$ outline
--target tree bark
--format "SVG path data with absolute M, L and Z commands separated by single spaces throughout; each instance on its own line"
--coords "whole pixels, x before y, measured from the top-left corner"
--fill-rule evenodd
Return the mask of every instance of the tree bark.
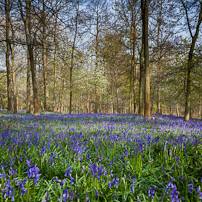
M 26 113 L 31 113 L 31 100 L 30 102 L 31 90 L 30 76 L 31 70 L 31 64 L 30 59 L 29 52 L 27 49 L 27 92 L 26 107 Z
M 17 92 L 16 79 L 15 72 L 14 53 L 15 44 L 14 43 L 14 31 L 12 28 L 12 37 L 13 45 L 11 50 L 12 60 L 12 72 L 13 86 L 13 90 L 14 106 L 14 114 L 18 113 L 17 112 Z
M 44 90 L 44 111 L 47 111 L 47 54 L 46 39 L 46 24 L 45 9 L 45 4 L 44 0 L 43 1 L 43 15 L 42 19 L 43 25 L 43 33 L 42 46 L 43 54 L 42 52 L 43 58 L 43 68 Z
M 179 108 L 177 103 L 176 105 L 176 109 L 177 117 L 179 117 L 180 116 L 179 112 Z
M 12 112 L 12 96 L 11 89 L 12 91 L 11 82 L 11 70 L 9 57 L 10 55 L 10 38 L 9 34 L 10 28 L 10 9 L 9 0 L 5 0 L 5 6 L 6 22 L 6 60 L 7 76 L 7 90 L 8 106 L 7 111 L 10 112 Z
M 150 77 L 149 60 L 149 54 L 148 37 L 148 14 L 149 0 L 143 0 L 140 2 L 144 3 L 143 6 L 143 17 L 144 15 L 143 22 L 144 30 L 143 34 L 144 40 L 144 50 L 145 68 L 145 90 L 144 103 L 145 105 L 144 116 L 149 119 L 151 115 L 150 114 Z
M 140 115 L 144 115 L 144 69 L 143 54 L 143 45 L 142 43 L 142 48 L 140 52 L 140 71 L 139 86 L 139 113 Z
M 26 41 L 29 54 L 30 60 L 30 62 L 32 77 L 33 95 L 34 97 L 34 115 L 38 115 L 40 114 L 39 111 L 38 101 L 37 92 L 37 87 L 35 75 L 35 68 L 33 54 L 33 45 L 31 39 L 31 29 L 30 22 L 31 4 L 31 0 L 26 0 L 26 20 L 24 17 L 21 1 L 19 0 L 20 5 L 21 9 L 21 16 L 24 22 L 25 26 Z
M 55 47 L 54 52 L 54 83 L 53 94 L 54 98 L 53 102 L 53 106 L 52 108 L 54 113 L 56 110 L 56 106 L 55 108 L 56 102 L 56 94 L 55 96 L 56 90 L 56 82 L 57 76 L 56 72 L 57 68 L 56 70 L 57 67 L 56 65 L 57 53 L 57 41 L 56 37 L 57 29 L 57 15 L 56 18 L 55 25 L 54 40 L 54 45 L 55 45 L 54 49 Z

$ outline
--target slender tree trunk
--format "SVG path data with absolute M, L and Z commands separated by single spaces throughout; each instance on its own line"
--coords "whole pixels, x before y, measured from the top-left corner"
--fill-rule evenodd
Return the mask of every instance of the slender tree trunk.
M 99 38 L 99 16 L 98 5 L 97 7 L 96 10 L 97 8 L 96 15 L 97 13 L 96 20 L 96 40 L 95 38 L 96 42 L 96 47 L 94 48 L 96 48 L 95 53 L 96 57 L 95 55 L 96 58 L 95 71 L 95 104 L 94 113 L 98 113 L 99 100 L 98 93 L 98 74 L 97 76 L 98 68 L 98 54 L 99 40 L 98 42 Z
M 161 1 L 163 0 L 159 1 L 159 11 L 157 19 L 158 26 L 157 35 L 157 62 L 158 60 L 157 65 L 157 79 L 158 77 L 157 86 L 157 112 L 159 115 L 161 110 L 160 95 L 160 89 L 161 85 L 160 80 L 160 65 L 161 67 L 160 62 L 161 52 L 162 50 L 160 48 L 160 36 L 162 21 L 162 11 L 163 7 L 162 5 L 163 1 Z
M 140 115 L 144 115 L 144 69 L 143 54 L 143 45 L 142 43 L 142 48 L 140 54 L 140 71 L 139 86 L 139 113 Z
M 160 100 L 160 86 L 158 83 L 157 96 L 157 112 L 159 115 L 161 111 L 161 107 L 159 106 L 161 106 L 160 103 L 161 105 Z M 158 80 L 158 82 L 159 82 L 159 81 Z
M 172 105 L 170 105 L 170 115 L 172 115 Z
M 17 99 L 16 98 L 17 101 L 17 110 L 19 110 L 19 91 L 17 87 L 17 97 L 16 95 Z
M 145 107 L 144 116 L 149 119 L 151 115 L 150 114 L 150 77 L 149 60 L 149 54 L 148 37 L 148 14 L 149 0 L 142 0 L 142 4 L 144 1 L 143 13 L 144 13 L 143 17 L 144 16 L 143 22 L 144 28 L 144 50 L 145 68 L 145 92 L 144 101 Z
M 117 113 L 119 113 L 119 108 L 118 95 L 118 88 L 116 86 L 116 101 L 117 109 Z
M 69 111 L 70 115 L 72 112 L 72 102 L 73 86 L 73 81 L 72 77 L 74 65 L 74 54 L 76 42 L 77 34 L 78 23 L 79 9 L 79 2 L 78 0 L 76 19 L 75 26 L 74 41 L 73 39 L 72 50 L 71 59 L 70 74 L 70 96 Z
M 12 58 L 12 70 L 13 86 L 13 90 L 14 106 L 14 114 L 18 113 L 17 112 L 17 92 L 16 79 L 15 72 L 14 57 L 14 45 L 15 47 L 14 40 L 14 30 L 12 30 L 12 35 L 13 45 L 11 50 Z
M 129 110 L 130 112 L 128 113 L 132 114 L 132 110 L 133 104 L 134 103 L 133 100 L 133 96 L 134 82 L 133 83 L 134 75 L 134 70 L 133 59 L 131 60 L 131 64 L 130 79 L 130 93 L 129 100 L 130 98 L 129 103 Z
M 4 104 L 3 95 L 1 93 L 1 108 L 4 109 Z
M 198 116 L 199 120 L 201 117 L 201 113 L 202 109 L 201 108 L 202 103 L 201 100 L 201 96 L 199 92 L 199 99 L 198 112 Z M 200 89 L 200 86 L 199 87 Z
M 27 0 L 27 7 L 28 9 L 26 27 L 26 37 L 30 60 L 31 69 L 32 77 L 33 96 L 34 102 L 34 115 L 38 115 L 40 114 L 39 111 L 38 99 L 37 92 L 36 74 L 36 73 L 34 61 L 33 46 L 33 45 L 31 41 L 31 33 L 30 19 L 31 5 L 31 1 L 29 0 L 29 1 Z
M 61 104 L 61 97 L 62 91 L 61 93 L 62 89 L 61 84 L 60 84 L 59 97 L 58 107 L 56 108 L 58 108 L 57 111 L 58 112 L 60 112 Z
M 43 20 L 42 18 L 43 24 L 43 35 L 42 33 L 43 37 L 42 42 L 43 48 L 42 46 L 43 54 L 42 52 L 43 60 L 43 71 L 44 87 L 44 111 L 47 111 L 47 85 L 48 87 L 47 82 L 47 54 L 46 39 L 46 19 L 45 14 L 46 16 L 45 11 L 45 4 L 44 0 L 43 1 Z
M 201 117 L 200 117 L 202 120 L 202 101 L 200 99 L 200 113 Z
M 177 117 L 179 117 L 180 116 L 179 112 L 179 108 L 177 103 L 176 105 L 176 109 Z
M 10 112 L 12 112 L 12 96 L 11 89 L 12 91 L 11 82 L 11 70 L 9 57 L 10 55 L 10 38 L 9 34 L 10 28 L 10 9 L 9 0 L 5 0 L 5 6 L 6 22 L 6 59 L 7 75 L 7 90 L 8 106 L 7 111 Z
M 151 115 L 153 111 L 154 98 L 155 92 L 156 89 L 154 85 L 152 95 L 151 108 Z
M 56 94 L 55 96 L 56 92 L 56 82 L 57 76 L 56 71 L 57 65 L 56 67 L 57 52 L 57 41 L 56 37 L 57 31 L 57 15 L 56 17 L 55 26 L 54 39 L 54 43 L 55 47 L 54 52 L 54 81 L 53 96 L 54 96 L 53 105 L 52 110 L 53 108 L 53 112 L 55 112 L 56 98 Z
M 130 7 L 131 15 L 131 50 L 132 54 L 131 61 L 131 69 L 130 86 L 130 113 L 136 113 L 137 111 L 136 94 L 136 86 L 137 82 L 136 73 L 136 60 L 135 51 L 137 38 L 136 37 L 136 26 L 134 12 L 134 7 L 138 6 L 137 5 L 137 1 L 128 1 Z
M 112 99 L 112 103 L 111 107 L 113 107 L 111 109 L 111 113 L 115 113 L 114 100 L 114 84 L 112 83 L 111 91 Z
M 31 68 L 31 64 L 30 60 L 29 51 L 27 51 L 27 92 L 26 107 L 26 113 L 31 113 L 31 102 L 30 98 L 31 94 L 31 87 L 30 78 Z
M 141 4 L 142 16 L 141 15 L 142 19 L 142 45 L 140 53 L 140 71 L 139 88 L 139 113 L 140 115 L 144 115 L 145 108 L 144 103 L 144 91 L 145 87 L 144 89 L 145 81 L 144 83 L 145 79 L 145 71 L 144 56 L 143 57 L 144 53 L 144 0 L 141 0 Z
M 33 90 L 34 102 L 34 115 L 38 115 L 40 114 L 39 111 L 38 99 L 37 94 L 37 87 L 36 78 L 35 73 L 36 75 L 35 68 L 33 54 L 33 47 L 29 46 L 30 58 L 31 65 L 32 81 Z
M 136 92 L 137 78 L 137 68 L 135 67 L 137 67 L 135 64 L 134 69 L 134 85 L 132 86 L 134 86 L 133 90 L 134 104 L 134 113 L 137 114 L 137 101 L 136 96 L 137 90 Z
M 62 108 L 63 110 L 64 103 L 63 99 L 64 95 L 64 77 L 62 80 L 62 90 L 61 95 L 60 108 L 60 113 L 64 112 L 63 111 Z

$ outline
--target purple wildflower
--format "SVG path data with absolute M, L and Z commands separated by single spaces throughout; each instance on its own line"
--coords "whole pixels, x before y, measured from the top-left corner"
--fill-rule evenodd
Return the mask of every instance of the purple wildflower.
M 192 193 L 193 189 L 194 189 L 193 182 L 191 179 L 191 183 L 186 186 L 190 187 L 190 189 L 189 193 Z
M 28 178 L 33 178 L 34 180 L 34 186 L 38 185 L 37 184 L 38 179 L 40 178 L 41 174 L 39 174 L 39 170 L 40 171 L 38 167 L 36 165 L 34 166 L 29 166 L 29 169 L 27 171 Z
M 96 198 L 97 200 L 98 195 L 98 191 L 96 190 L 95 189 Z

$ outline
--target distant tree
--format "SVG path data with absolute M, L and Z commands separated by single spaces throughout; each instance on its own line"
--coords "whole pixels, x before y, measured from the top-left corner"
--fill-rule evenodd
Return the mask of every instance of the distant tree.
M 94 66 L 95 66 L 94 71 L 94 93 L 95 97 L 94 102 L 94 113 L 98 113 L 99 103 L 99 99 L 98 88 L 97 84 L 98 84 L 99 59 L 100 41 L 101 33 L 104 28 L 108 26 L 107 25 L 109 17 L 107 0 L 92 0 L 88 5 L 89 19 L 88 19 L 90 27 L 90 32 L 93 36 L 94 52 L 95 59 Z

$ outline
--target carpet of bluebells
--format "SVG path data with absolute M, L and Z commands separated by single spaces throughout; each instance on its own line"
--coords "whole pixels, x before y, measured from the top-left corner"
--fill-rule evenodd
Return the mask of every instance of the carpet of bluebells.
M 20 202 L 73 201 L 82 202 L 97 201 L 104 202 L 117 201 L 138 202 L 177 201 L 197 202 L 202 201 L 202 120 L 191 120 L 187 123 L 181 118 L 159 115 L 154 115 L 156 120 L 147 120 L 143 116 L 128 114 L 72 114 L 74 115 L 63 114 L 43 113 L 39 116 L 29 115 L 22 112 L 16 115 L 10 114 L 1 109 L 0 124 L 0 202 L 15 201 Z

